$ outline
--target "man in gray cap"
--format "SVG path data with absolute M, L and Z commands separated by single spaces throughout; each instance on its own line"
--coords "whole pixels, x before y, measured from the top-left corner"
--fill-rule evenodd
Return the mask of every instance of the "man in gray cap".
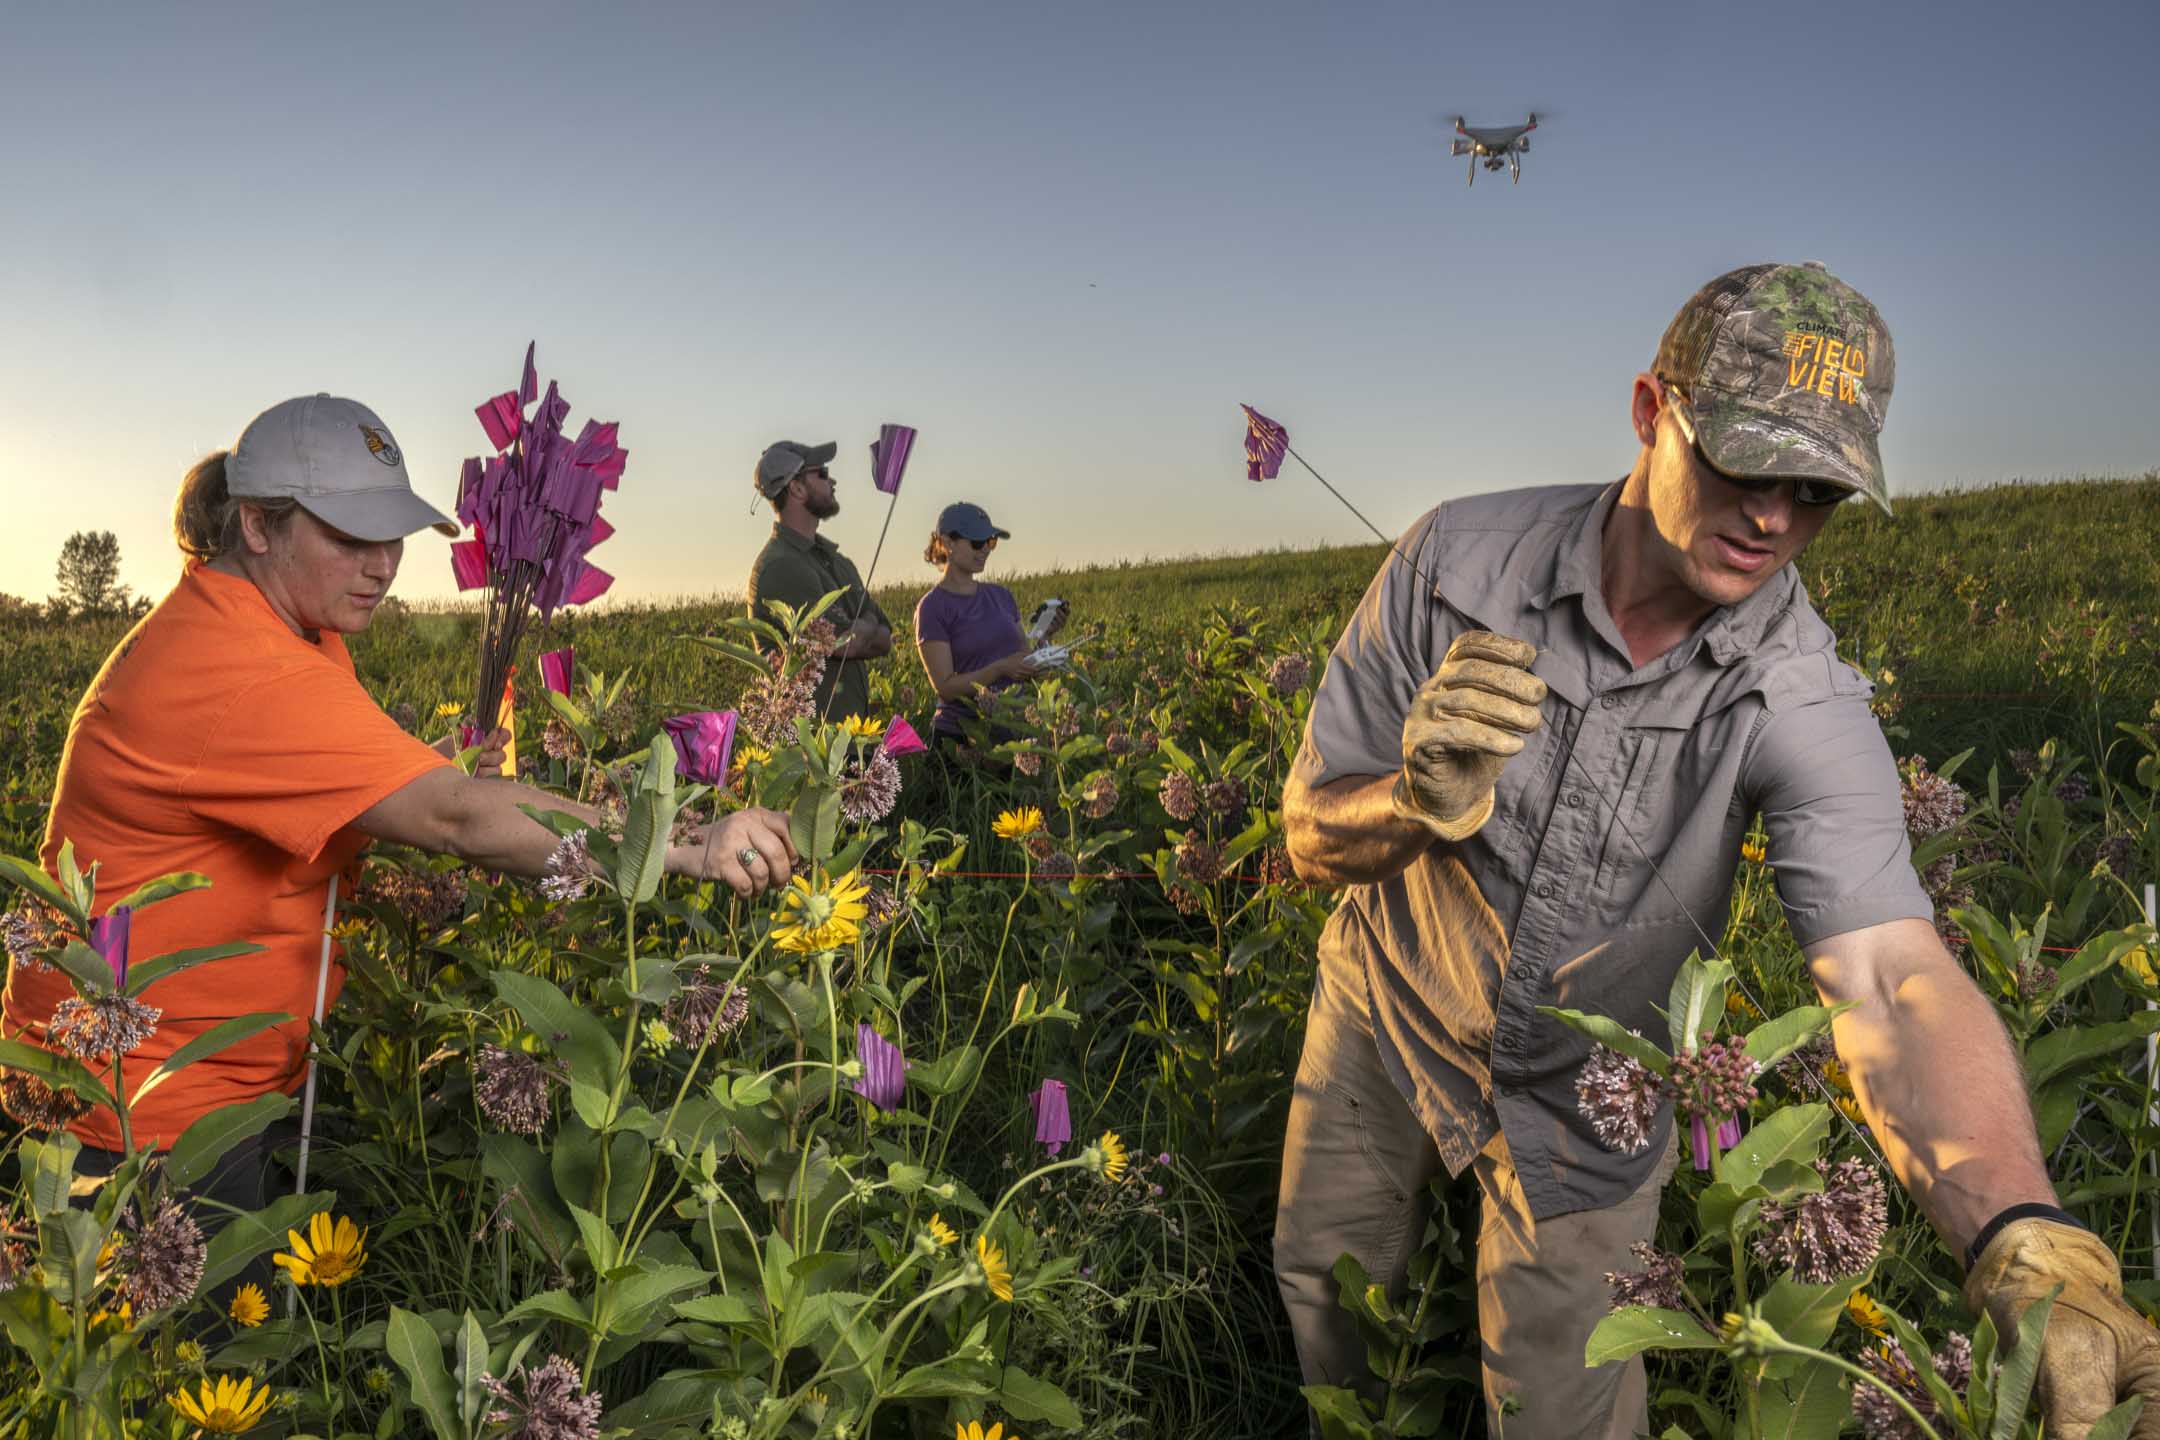
M 1852 495 L 1890 510 L 1877 441 L 1895 374 L 1890 337 L 1873 304 L 1818 265 L 1752 265 L 1713 279 L 1681 308 L 1630 395 L 1635 464 L 1614 483 L 1518 490 L 1443 503 L 1412 526 L 1376 577 L 1332 653 L 1283 800 L 1287 848 L 1303 878 L 1349 887 L 1319 941 L 1318 975 L 1288 1121 L 1274 1262 L 1307 1385 L 1380 1395 L 1356 1322 L 1341 1306 L 1332 1269 L 1346 1251 L 1397 1295 L 1419 1243 L 1427 1181 L 1473 1169 L 1483 1195 L 1476 1287 L 1486 1405 L 1510 1440 L 1640 1434 L 1648 1422 L 1642 1358 L 1586 1368 L 1584 1343 L 1609 1306 L 1609 1274 L 1652 1285 L 1636 1247 L 1651 1241 L 1674 1154 L 1670 1100 L 1587 1058 L 1590 1042 L 1542 1009 L 1583 1010 L 1662 1037 L 1670 987 L 1688 953 L 1715 949 L 1749 823 L 1763 816 L 1778 897 L 1824 1003 L 1850 1003 L 1832 1032 L 1875 1145 L 1966 1270 L 1965 1298 L 2009 1337 L 2024 1310 L 2059 1287 L 2039 1370 L 2050 1435 L 2078 1436 L 2122 1397 L 2160 1395 L 2160 1341 L 2125 1301 L 2113 1247 L 2058 1207 L 2036 1139 L 2022 1067 L 1991 1007 L 1944 948 L 1911 860 L 1897 771 L 1860 674 L 1840 660 L 1791 563 Z M 1845 1260 L 1864 1269 L 1882 1232 L 1878 1222 Z M 2136 1434 L 2160 1437 L 2160 1408 L 2149 1406 Z M 1843 1153 L 1873 1162 L 1848 1132 Z
M 785 439 L 766 448 L 757 463 L 753 485 L 778 515 L 772 534 L 753 565 L 748 584 L 748 602 L 752 616 L 772 620 L 765 602 L 778 600 L 799 609 L 836 590 L 847 592 L 824 615 L 844 634 L 815 693 L 816 714 L 837 719 L 869 713 L 868 678 L 864 662 L 888 654 L 893 643 L 889 620 L 865 588 L 856 568 L 831 539 L 818 534 L 820 524 L 841 512 L 830 464 L 838 449 L 834 442 L 810 446 Z

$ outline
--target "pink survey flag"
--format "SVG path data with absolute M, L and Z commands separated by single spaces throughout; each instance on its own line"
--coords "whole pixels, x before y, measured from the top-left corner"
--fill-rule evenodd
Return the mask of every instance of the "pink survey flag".
M 555 650 L 542 653 L 538 659 L 545 689 L 569 697 L 574 667 L 574 647 L 566 646 Z
M 486 551 L 483 542 L 477 539 L 453 542 L 450 553 L 454 576 L 461 591 L 485 587 L 488 583 Z
M 1247 418 L 1248 430 L 1245 447 L 1248 466 L 1248 479 L 1255 481 L 1276 478 L 1289 445 L 1286 428 L 1247 405 L 1241 405 Z
M 872 481 L 876 489 L 889 495 L 896 495 L 917 433 L 913 427 L 889 423 L 881 426 L 879 439 L 871 445 Z
M 896 757 L 926 752 L 929 748 L 912 726 L 905 718 L 895 715 L 888 724 L 881 743 L 883 750 Z
M 1063 1082 L 1047 1078 L 1027 1099 L 1036 1121 L 1034 1139 L 1045 1146 L 1046 1154 L 1053 1159 L 1057 1157 L 1061 1148 L 1072 1139 L 1068 1097 Z
M 664 719 L 661 726 L 674 742 L 678 758 L 677 771 L 699 783 L 718 785 L 726 782 L 738 712 L 730 710 L 722 712 L 697 712 Z
M 107 915 L 93 919 L 89 937 L 91 947 L 105 959 L 111 968 L 115 989 L 125 986 L 129 960 L 129 948 L 131 933 L 131 907 L 117 904 Z
M 866 1023 L 858 1022 L 858 1053 L 864 1072 L 862 1078 L 851 1086 L 852 1090 L 880 1110 L 889 1112 L 897 1108 L 904 1097 L 906 1063 L 899 1048 Z

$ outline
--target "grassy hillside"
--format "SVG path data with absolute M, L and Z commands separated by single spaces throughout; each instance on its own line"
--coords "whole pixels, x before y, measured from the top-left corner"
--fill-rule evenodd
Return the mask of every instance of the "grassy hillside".
M 1800 563 L 1810 590 L 1850 659 L 1878 676 L 1887 670 L 1904 699 L 1897 744 L 1939 757 L 1974 744 L 1995 750 L 2059 735 L 2091 750 L 2122 720 L 2141 720 L 2160 692 L 2160 471 L 2131 479 L 2016 484 L 1902 500 L 1895 519 L 1849 505 Z M 1042 575 L 1000 576 L 1028 605 L 1053 592 L 1075 603 L 1076 630 L 1108 626 L 1092 655 L 1190 629 L 1214 606 L 1249 605 L 1325 646 L 1333 637 L 1385 551 L 1379 544 L 1088 568 Z M 0 618 L 0 782 L 10 794 L 34 793 L 49 785 L 72 706 L 123 627 L 107 621 L 55 626 Z M 740 602 L 718 599 L 661 606 L 622 606 L 562 619 L 548 643 L 575 642 L 582 666 L 641 668 L 650 705 L 684 708 L 727 704 L 739 683 L 739 671 L 668 640 L 705 630 Z M 469 699 L 473 630 L 471 611 L 385 613 L 353 647 L 365 681 L 387 708 L 407 706 L 424 718 L 443 702 Z M 906 636 L 880 669 L 892 698 L 904 707 L 923 693 L 918 662 Z M 926 568 L 909 565 L 905 583 L 879 586 L 879 601 L 906 632 L 914 603 L 931 581 Z

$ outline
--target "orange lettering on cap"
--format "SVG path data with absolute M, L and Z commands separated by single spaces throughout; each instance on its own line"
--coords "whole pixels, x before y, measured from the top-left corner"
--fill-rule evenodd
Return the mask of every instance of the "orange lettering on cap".
M 1849 372 L 1840 372 L 1838 378 L 1838 399 L 1847 403 L 1857 402 L 1858 391 L 1854 376 Z
M 1817 393 L 1827 398 L 1833 395 L 1832 380 L 1839 373 L 1824 366 L 1821 370 L 1814 388 Z
M 1866 375 L 1866 361 L 1864 352 L 1859 346 L 1852 346 L 1847 349 L 1844 360 L 1844 369 L 1851 375 L 1858 377 Z
M 1788 332 L 1784 335 L 1782 353 L 1787 358 L 1804 355 L 1807 340 L 1811 338 L 1801 332 Z
M 1840 359 L 1845 349 L 1844 341 L 1832 339 L 1825 342 L 1823 347 L 1822 362 L 1826 367 L 1835 367 L 1839 365 Z
M 1810 389 L 1814 382 L 1815 367 L 1803 359 L 1796 358 L 1788 362 L 1788 388 Z

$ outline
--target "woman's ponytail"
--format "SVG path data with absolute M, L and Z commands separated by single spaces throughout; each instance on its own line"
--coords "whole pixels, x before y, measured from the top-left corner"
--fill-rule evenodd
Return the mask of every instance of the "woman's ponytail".
M 175 540 L 185 557 L 208 564 L 240 546 L 242 503 L 228 493 L 225 469 L 230 452 L 219 449 L 199 460 L 184 476 L 175 501 L 173 524 Z M 246 500 L 264 512 L 273 530 L 288 522 L 297 502 L 288 497 Z
M 225 532 L 236 508 L 228 494 L 225 467 L 229 452 L 221 450 L 210 453 L 188 470 L 183 479 L 175 502 L 173 524 L 175 539 L 184 557 L 208 563 L 225 551 Z

